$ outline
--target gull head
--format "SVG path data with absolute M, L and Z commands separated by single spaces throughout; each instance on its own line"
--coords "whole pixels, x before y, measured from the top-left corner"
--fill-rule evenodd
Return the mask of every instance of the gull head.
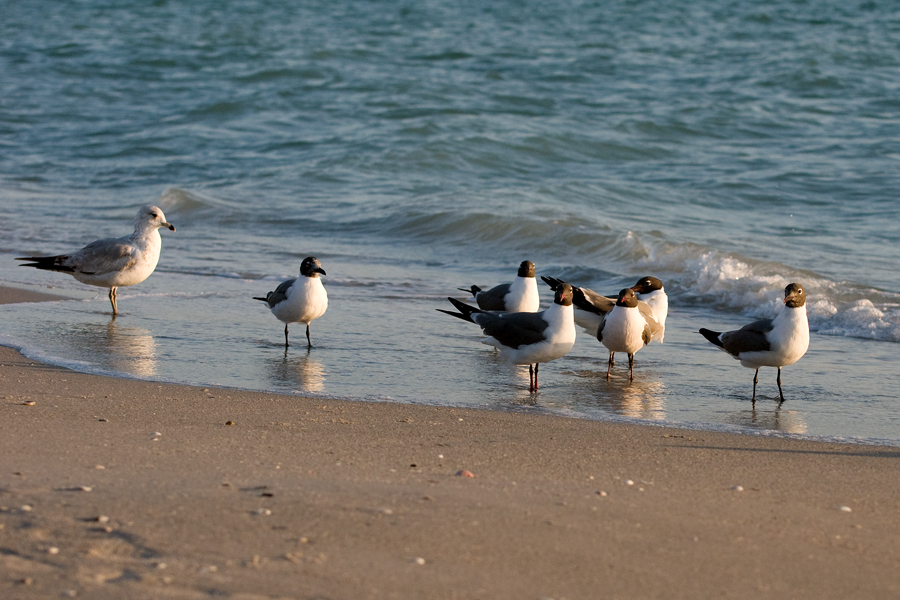
M 647 276 L 640 279 L 631 289 L 635 291 L 638 294 L 647 294 L 654 291 L 663 289 L 663 282 L 658 278 L 651 276 Z
M 159 207 L 151 205 L 147 205 L 140 208 L 135 218 L 135 229 L 142 229 L 146 228 L 153 229 L 164 227 L 175 232 L 175 226 L 167 222 L 164 213 Z
M 805 291 L 801 285 L 797 283 L 790 283 L 785 289 L 785 294 L 784 303 L 787 307 L 794 308 L 798 308 L 804 306 L 806 299 L 806 295 Z
M 316 257 L 308 257 L 303 260 L 300 269 L 300 275 L 313 278 L 318 277 L 318 274 L 326 275 L 325 271 Z
M 555 291 L 554 303 L 564 306 L 571 306 L 573 302 L 573 289 L 571 285 L 567 283 L 563 283 L 557 287 Z
M 616 303 L 616 306 L 631 308 L 636 308 L 639 304 L 635 291 L 631 288 L 624 288 L 619 292 Z

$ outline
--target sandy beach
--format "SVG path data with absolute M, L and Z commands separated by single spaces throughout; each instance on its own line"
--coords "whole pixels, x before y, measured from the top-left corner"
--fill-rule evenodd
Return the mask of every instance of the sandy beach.
M 0 598 L 299 598 L 308 599 L 416 598 L 551 599 L 628 598 L 897 598 L 900 593 L 900 449 L 815 442 L 463 409 L 340 401 L 165 384 L 87 375 L 32 361 L 8 347 L 0 349 Z M 0 288 L 0 303 L 49 300 L 38 292 Z

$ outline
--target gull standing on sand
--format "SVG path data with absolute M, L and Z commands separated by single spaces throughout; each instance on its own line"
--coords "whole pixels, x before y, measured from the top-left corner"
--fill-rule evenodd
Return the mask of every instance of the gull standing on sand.
M 318 274 L 327 275 L 316 257 L 308 257 L 303 260 L 300 269 L 300 277 L 284 281 L 273 291 L 268 292 L 265 298 L 253 297 L 267 303 L 272 313 L 280 320 L 284 322 L 285 348 L 289 347 L 288 334 L 288 327 L 290 323 L 300 322 L 306 325 L 306 334 L 308 342 L 308 348 L 312 348 L 309 326 L 310 322 L 326 313 L 328 302 L 327 293 Z
M 542 312 L 495 313 L 483 311 L 452 298 L 447 298 L 460 312 L 437 309 L 441 312 L 479 325 L 487 336 L 481 342 L 499 349 L 502 358 L 518 365 L 529 364 L 529 391 L 533 392 L 538 389 L 538 369 L 540 363 L 554 360 L 567 354 L 574 344 L 576 335 L 573 318 L 572 289 L 568 284 L 563 284 L 556 289 L 553 304 Z
M 752 400 L 755 405 L 755 400 L 759 369 L 764 366 L 777 367 L 777 381 L 780 397 L 780 403 L 785 401 L 781 384 L 781 368 L 796 362 L 807 352 L 809 344 L 809 329 L 806 305 L 806 292 L 799 283 L 792 283 L 785 287 L 784 307 L 774 319 L 759 320 L 748 324 L 739 329 L 722 333 L 703 328 L 698 331 L 706 339 L 741 362 L 742 366 L 755 369 Z
M 22 257 L 15 260 L 31 261 L 21 266 L 68 273 L 81 283 L 108 288 L 113 315 L 117 315 L 117 288 L 137 284 L 143 281 L 155 270 L 160 256 L 161 240 L 158 229 L 163 226 L 174 232 L 175 226 L 167 222 L 164 213 L 157 206 L 147 205 L 140 208 L 134 220 L 134 232 L 128 237 L 96 240 L 73 254 L 42 257 Z
M 606 297 L 587 288 L 573 286 L 574 322 L 593 336 L 595 336 L 606 315 L 615 307 L 617 298 Z M 664 332 L 664 325 L 659 322 L 651 305 L 639 299 L 638 308 L 651 327 L 651 341 L 657 341 L 661 343 Z M 543 281 L 554 290 L 564 282 L 556 278 L 542 276 Z M 666 312 L 668 304 L 667 298 L 665 302 Z M 631 287 L 637 293 L 636 286 Z M 642 280 L 637 283 L 639 286 Z
M 488 290 L 483 290 L 474 284 L 469 288 L 457 288 L 473 295 L 480 309 L 487 311 L 520 312 L 537 312 L 539 308 L 539 294 L 535 276 L 535 267 L 532 262 L 526 260 L 521 263 L 518 270 L 517 276 L 512 283 L 500 284 Z
M 633 382 L 634 354 L 651 341 L 651 320 L 655 323 L 652 317 L 648 317 L 641 311 L 635 291 L 631 288 L 626 288 L 620 291 L 614 307 L 610 312 L 606 314 L 597 331 L 597 338 L 609 351 L 609 358 L 607 374 L 607 380 L 609 380 L 615 352 L 626 352 L 629 360 L 630 380 Z

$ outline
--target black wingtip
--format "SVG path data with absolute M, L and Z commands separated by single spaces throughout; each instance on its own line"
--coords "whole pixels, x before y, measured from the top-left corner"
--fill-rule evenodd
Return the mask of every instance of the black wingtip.
M 452 315 L 470 322 L 474 322 L 471 315 L 475 313 L 479 313 L 484 312 L 479 309 L 451 297 L 447 298 L 460 313 L 455 313 L 444 311 L 440 311 Z
M 73 267 L 63 266 L 62 264 L 69 256 L 59 255 L 61 256 L 35 257 L 18 257 L 14 260 L 25 261 L 30 261 L 19 266 L 24 267 L 32 267 L 40 270 L 44 270 L 62 272 L 74 272 Z
M 542 281 L 550 287 L 552 291 L 556 291 L 558 287 L 565 283 L 561 280 L 556 278 L 545 276 L 541 276 Z
M 473 285 L 468 288 L 457 288 L 458 290 L 472 294 L 473 297 L 476 297 L 478 293 L 482 291 L 481 288 L 476 285 Z
M 465 315 L 447 310 L 441 309 L 435 309 L 436 311 L 455 317 L 463 320 L 470 321 Z
M 717 346 L 723 348 L 724 346 L 722 342 L 719 338 L 722 332 L 718 332 L 703 328 L 702 328 L 697 332 L 700 334 L 708 341 Z
M 258 300 L 266 302 L 268 302 L 268 298 L 254 297 L 252 299 Z

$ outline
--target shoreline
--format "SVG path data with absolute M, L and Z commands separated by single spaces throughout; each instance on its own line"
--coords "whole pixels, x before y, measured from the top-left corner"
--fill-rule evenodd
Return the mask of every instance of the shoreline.
M 215 595 L 239 598 L 694 598 L 698 597 L 889 598 L 900 592 L 900 452 L 897 448 L 472 409 L 338 400 L 161 383 L 84 374 L 30 360 L 10 348 L 0 347 L 0 596 L 11 598 L 40 598 L 76 595 L 94 598 L 205 598 Z

